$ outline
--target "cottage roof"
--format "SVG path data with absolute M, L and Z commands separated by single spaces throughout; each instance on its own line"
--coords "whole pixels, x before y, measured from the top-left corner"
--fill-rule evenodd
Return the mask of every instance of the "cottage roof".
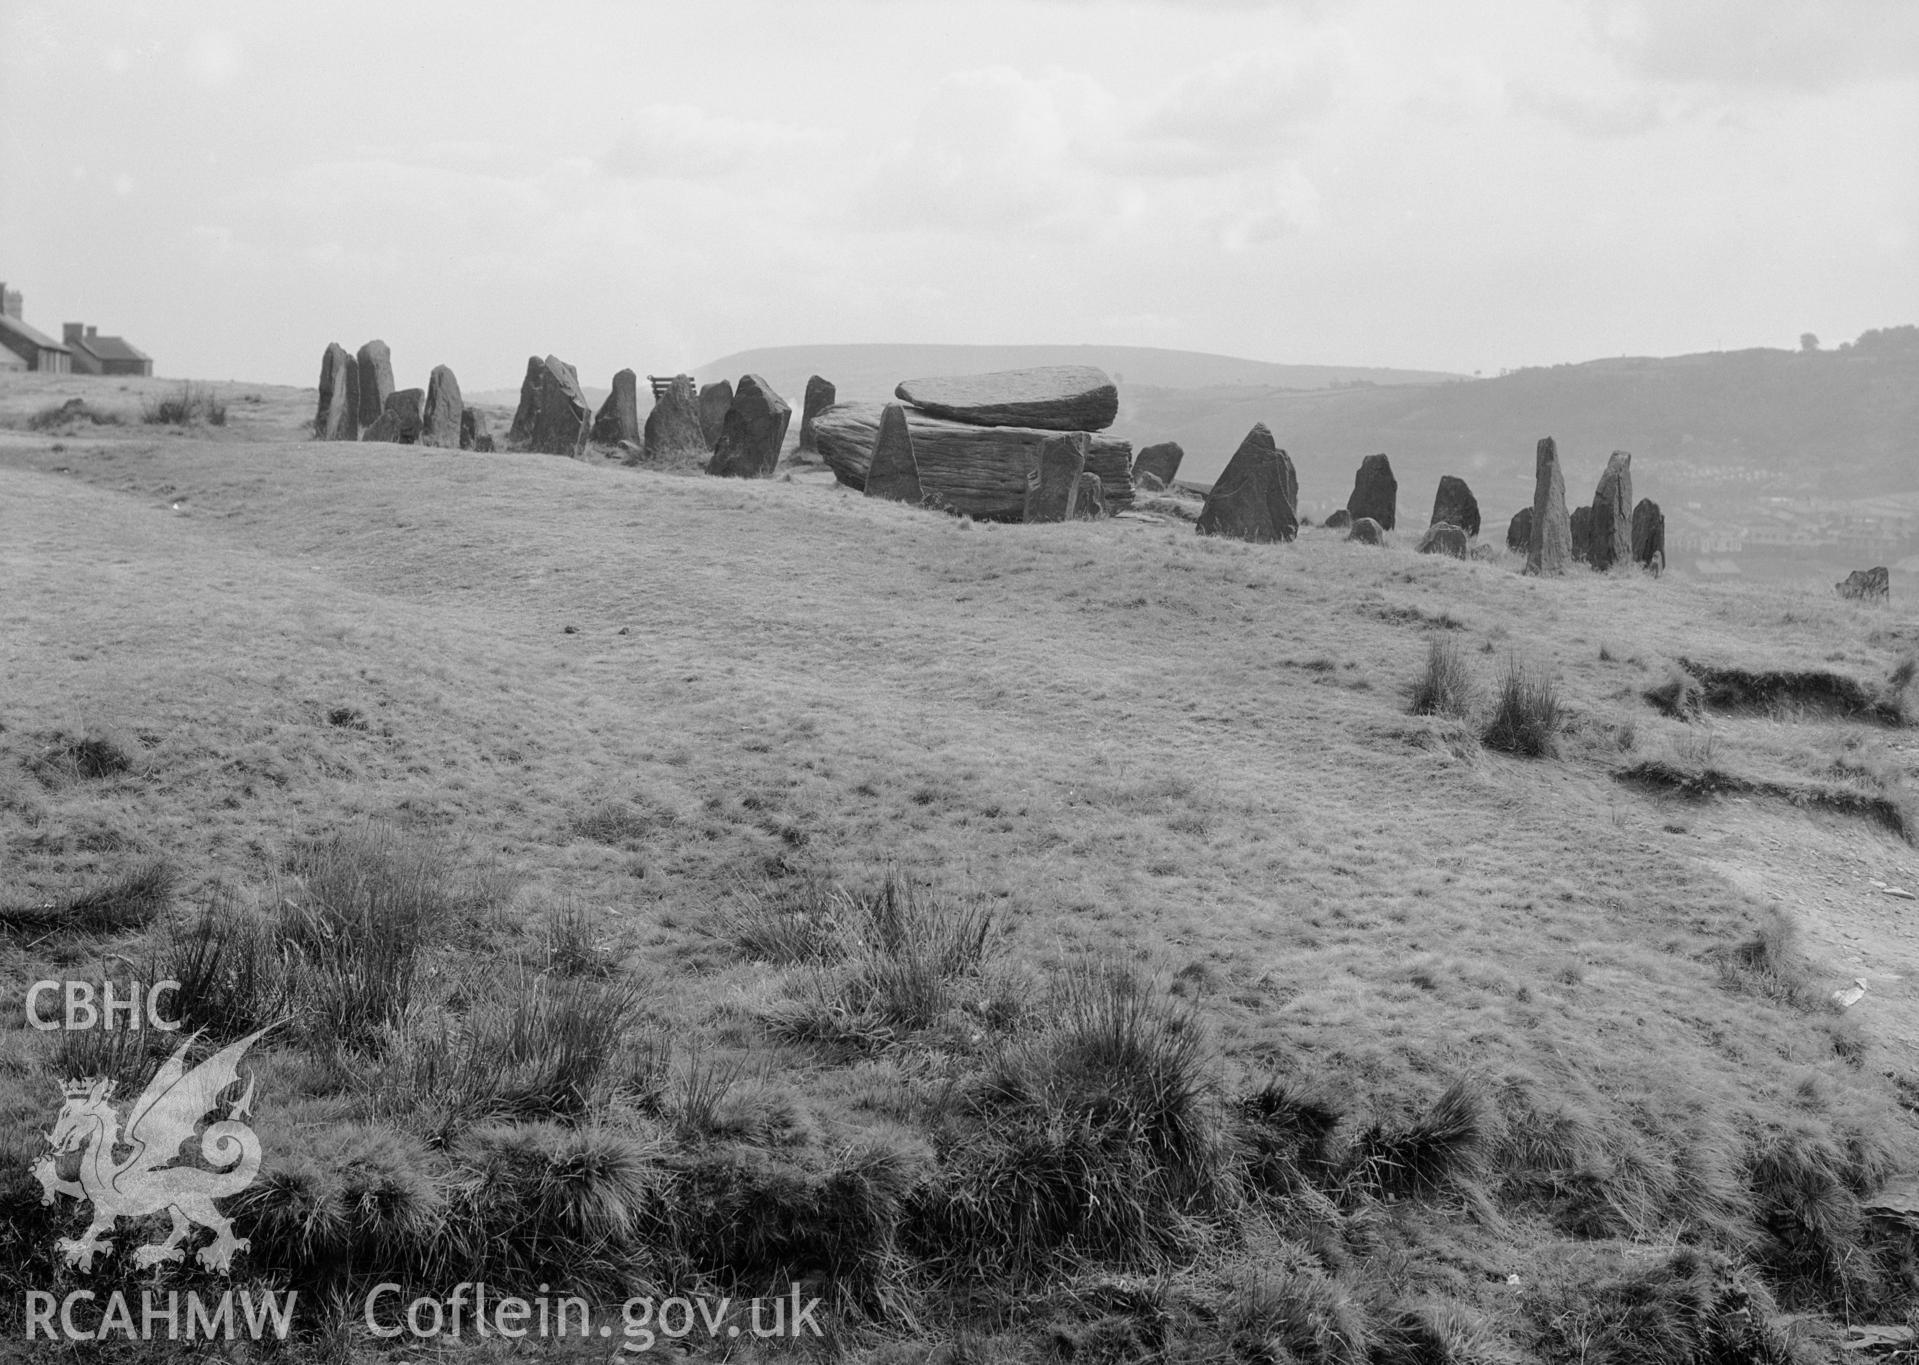
M 0 313 L 0 331 L 14 339 L 41 349 L 47 349 L 70 354 L 69 347 L 40 332 L 19 319 Z
M 147 361 L 152 358 L 120 337 L 92 335 L 77 339 L 75 344 L 83 348 L 91 355 L 102 361 Z

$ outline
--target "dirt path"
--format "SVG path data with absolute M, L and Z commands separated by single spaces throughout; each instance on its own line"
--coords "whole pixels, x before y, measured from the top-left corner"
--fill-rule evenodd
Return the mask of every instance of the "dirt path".
M 1919 851 L 1862 822 L 1801 812 L 1774 802 L 1742 798 L 1699 809 L 1690 824 L 1701 861 L 1738 890 L 1788 911 L 1801 930 L 1803 946 L 1836 990 L 1858 977 L 1868 981 L 1867 995 L 1847 1012 L 1886 1054 L 1880 1069 L 1919 1070 L 1919 900 L 1892 895 L 1893 888 L 1919 893 Z

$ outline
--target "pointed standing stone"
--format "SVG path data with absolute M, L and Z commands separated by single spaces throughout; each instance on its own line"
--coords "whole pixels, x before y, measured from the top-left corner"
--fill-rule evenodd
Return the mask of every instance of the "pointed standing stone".
M 1219 535 L 1260 543 L 1293 541 L 1297 534 L 1297 479 L 1289 456 L 1277 447 L 1266 424 L 1256 423 L 1212 486 L 1196 525 L 1200 534 Z
M 803 400 L 802 420 L 798 445 L 800 452 L 815 453 L 817 449 L 814 433 L 814 422 L 820 412 L 836 402 L 836 387 L 830 382 L 817 375 L 812 375 L 807 382 Z
M 1396 503 L 1397 483 L 1387 456 L 1383 453 L 1365 457 L 1356 475 L 1354 490 L 1346 507 L 1354 518 L 1370 517 L 1384 530 L 1393 530 L 1396 523 Z
M 1663 569 L 1665 562 L 1665 520 L 1658 504 L 1650 499 L 1641 499 L 1634 508 L 1632 519 L 1631 550 L 1633 562 L 1645 568 Z
M 1592 507 L 1591 546 L 1588 557 L 1594 569 L 1602 572 L 1627 559 L 1631 552 L 1633 506 L 1630 452 L 1614 451 L 1598 483 Z
M 665 393 L 655 402 L 645 421 L 643 442 L 645 459 L 650 463 L 683 465 L 697 461 L 703 465 L 710 453 L 710 447 L 703 433 L 700 402 L 695 396 L 690 378 L 682 376 L 675 378 Z
M 1079 480 L 1090 447 L 1090 435 L 1083 431 L 1052 437 L 1026 449 L 1026 494 L 1023 519 L 1028 522 L 1058 522 L 1070 518 L 1073 514 Z
M 732 404 L 723 423 L 720 439 L 704 472 L 721 477 L 770 478 L 778 462 L 791 415 L 791 408 L 760 376 L 749 374 L 736 387 Z
M 1460 528 L 1469 539 L 1479 536 L 1481 525 L 1480 509 L 1476 499 L 1464 480 L 1452 475 L 1445 475 L 1440 479 L 1429 524 L 1434 525 L 1446 524 Z
M 357 351 L 356 364 L 359 398 L 359 424 L 364 427 L 372 425 L 383 413 L 387 397 L 395 391 L 395 385 L 389 348 L 384 341 L 375 339 L 366 343 Z
M 338 343 L 330 343 L 324 354 L 319 383 L 319 396 L 314 429 L 316 439 L 331 441 L 356 441 L 359 437 L 359 404 L 357 367 L 353 355 Z
M 1536 454 L 1535 490 L 1525 573 L 1536 575 L 1558 575 L 1566 572 L 1571 556 L 1571 528 L 1565 500 L 1564 486 L 1553 438 L 1547 436 L 1537 443 Z
M 617 446 L 623 441 L 637 443 L 641 435 L 637 406 L 637 375 L 629 368 L 615 373 L 609 394 L 596 415 L 591 432 L 591 439 L 598 444 Z
M 865 492 L 867 496 L 915 504 L 923 501 L 923 492 L 903 405 L 896 402 L 886 404 L 882 411 L 876 440 L 866 477 Z
M 704 386 L 698 390 L 697 414 L 706 449 L 709 453 L 718 445 L 726 413 L 733 403 L 734 391 L 730 381 L 723 379 Z
M 454 374 L 448 366 L 435 366 L 430 373 L 419 441 L 422 445 L 454 449 L 461 448 L 465 409 L 460 388 Z
M 522 388 L 520 404 L 509 433 L 509 445 L 531 451 L 577 457 L 586 442 L 593 414 L 580 389 L 574 367 L 550 355 L 543 359 L 531 356 Z

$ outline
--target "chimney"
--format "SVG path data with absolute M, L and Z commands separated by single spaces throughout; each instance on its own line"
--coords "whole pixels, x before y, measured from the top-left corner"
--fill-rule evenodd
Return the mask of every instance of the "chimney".
M 3 311 L 5 316 L 18 320 L 22 318 L 23 296 L 19 291 L 7 289 L 4 283 L 0 283 L 0 311 Z
M 85 329 L 83 323 L 73 322 L 63 323 L 63 343 L 70 345 L 77 344 L 82 340 Z
M 85 339 L 90 340 L 95 338 L 97 334 L 97 327 L 89 324 L 85 329 Z

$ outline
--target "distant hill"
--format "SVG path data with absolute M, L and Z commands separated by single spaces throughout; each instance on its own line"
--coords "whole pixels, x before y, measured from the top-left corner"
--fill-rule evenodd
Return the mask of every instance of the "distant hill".
M 1289 365 L 1199 352 L 1143 347 L 1088 345 L 951 345 L 882 343 L 759 348 L 724 356 L 700 366 L 694 373 L 700 383 L 756 372 L 797 407 L 808 378 L 816 373 L 833 382 L 841 400 L 890 400 L 897 384 L 910 378 L 1053 365 L 1092 365 L 1109 372 L 1121 387 L 1123 423 L 1127 393 L 1136 386 L 1183 389 L 1228 385 L 1253 385 L 1293 389 L 1323 389 L 1337 383 L 1364 381 L 1382 385 L 1431 382 L 1456 377 L 1445 372 L 1325 365 Z
M 1298 464 L 1304 507 L 1343 505 L 1357 461 L 1376 451 L 1390 454 L 1408 514 L 1423 517 L 1440 474 L 1455 473 L 1470 480 L 1488 517 L 1506 517 L 1530 500 L 1534 447 L 1540 436 L 1555 436 L 1566 472 L 1569 499 L 1586 499 L 1612 449 L 1632 450 L 1636 488 L 1655 497 L 1728 504 L 1770 497 L 1866 498 L 1919 489 L 1919 326 L 1868 332 L 1843 349 L 1813 352 L 1759 349 L 1657 358 L 1620 358 L 1514 371 L 1498 378 L 1413 385 L 1357 386 L 1310 392 L 1275 387 L 1143 388 L 1130 391 L 1129 436 L 1136 442 L 1179 440 L 1188 453 L 1181 478 L 1205 483 L 1215 476 L 1254 422 L 1264 421 Z

